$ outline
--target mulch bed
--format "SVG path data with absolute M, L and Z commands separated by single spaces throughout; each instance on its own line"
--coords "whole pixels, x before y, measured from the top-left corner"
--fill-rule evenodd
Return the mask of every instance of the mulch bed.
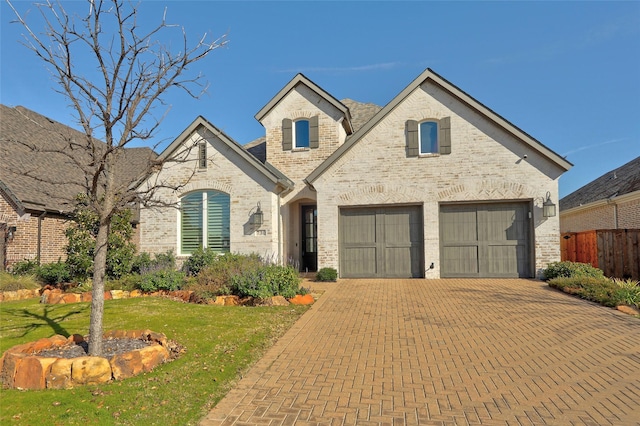
M 144 348 L 150 346 L 151 342 L 133 338 L 112 338 L 108 339 L 103 339 L 103 358 L 109 358 L 115 355 L 121 354 Z M 63 358 L 67 359 L 88 356 L 88 342 L 84 341 L 79 343 L 72 343 L 65 346 L 44 350 L 33 355 L 42 357 Z

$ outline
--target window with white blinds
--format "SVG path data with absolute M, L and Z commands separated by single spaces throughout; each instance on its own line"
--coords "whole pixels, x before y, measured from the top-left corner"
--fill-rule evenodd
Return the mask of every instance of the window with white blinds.
M 188 194 L 181 199 L 181 223 L 180 254 L 190 254 L 200 247 L 209 248 L 217 252 L 228 252 L 230 248 L 230 198 L 228 194 L 216 191 L 201 191 Z

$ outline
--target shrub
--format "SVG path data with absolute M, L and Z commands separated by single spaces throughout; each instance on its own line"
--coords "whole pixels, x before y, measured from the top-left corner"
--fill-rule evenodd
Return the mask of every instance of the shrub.
M 327 282 L 336 282 L 337 280 L 337 270 L 333 268 L 325 267 L 326 268 L 322 268 L 317 272 L 316 277 L 316 281 Z
M 48 284 L 57 286 L 61 284 L 69 281 L 71 277 L 70 270 L 69 266 L 65 263 L 59 261 L 55 263 L 44 264 L 38 267 L 36 274 L 39 279 L 46 284 Z
M 546 280 L 549 280 L 560 277 L 583 277 L 604 278 L 603 271 L 590 265 L 590 264 L 566 261 L 554 262 L 549 264 L 547 268 L 542 271 Z
M 193 252 L 183 265 L 183 270 L 188 274 L 186 275 L 194 276 L 198 275 L 204 268 L 214 263 L 217 257 L 219 256 L 218 253 L 209 248 L 198 248 Z
M 41 286 L 35 279 L 33 275 L 16 275 L 5 272 L 0 272 L 0 291 L 12 291 L 24 289 L 37 289 L 41 287 Z
M 295 296 L 299 290 L 300 278 L 298 273 L 292 266 L 264 265 L 257 269 L 253 270 L 243 271 L 239 274 L 232 277 L 233 290 L 240 296 L 249 296 L 259 298 L 266 298 L 278 295 L 288 298 Z
M 164 269 L 166 270 L 160 270 L 142 275 L 138 284 L 140 290 L 147 292 L 151 292 L 163 290 L 170 291 L 180 290 L 184 284 L 185 279 L 185 275 L 183 272 L 179 271 Z
M 625 280 L 621 279 L 613 278 L 613 283 L 617 285 L 619 289 L 619 294 L 621 302 L 630 306 L 635 306 L 640 308 L 640 282 L 630 279 Z
M 217 255 L 212 262 L 202 269 L 192 282 L 189 283 L 189 290 L 193 290 L 197 297 L 204 300 L 214 298 L 215 296 L 233 293 L 231 278 L 235 275 L 239 274 L 243 271 L 255 270 L 261 267 L 262 263 L 258 255 L 254 254 L 248 255 L 226 253 L 222 255 Z
M 561 277 L 555 278 L 549 281 L 549 286 L 560 289 L 567 293 L 575 295 L 586 300 L 592 301 L 608 307 L 614 307 L 622 303 L 622 294 L 619 287 L 613 281 L 603 277 L 599 278 L 578 276 L 572 277 Z
M 30 260 L 27 259 L 14 263 L 11 268 L 11 273 L 14 275 L 31 275 L 35 274 L 38 267 L 38 264 L 37 260 Z
M 105 291 L 116 290 L 124 290 L 129 291 L 139 289 L 143 277 L 138 274 L 130 274 L 117 279 L 110 279 L 105 282 Z
M 172 250 L 168 250 L 167 252 L 155 254 L 154 258 L 152 259 L 150 254 L 145 252 L 138 254 L 133 261 L 131 271 L 133 273 L 142 275 L 151 272 L 162 270 L 175 270 L 176 258 Z

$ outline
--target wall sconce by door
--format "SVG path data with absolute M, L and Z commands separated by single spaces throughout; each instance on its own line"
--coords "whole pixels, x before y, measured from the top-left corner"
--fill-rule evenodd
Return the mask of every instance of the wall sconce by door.
M 546 200 L 543 203 L 543 217 L 555 217 L 556 215 L 556 205 L 551 201 L 550 196 L 550 192 L 547 192 L 546 196 Z
M 253 225 L 258 227 L 262 225 L 263 221 L 263 213 L 261 209 L 260 202 L 258 202 L 256 208 L 256 209 L 251 215 L 250 223 Z
M 15 226 L 10 226 L 9 228 L 8 226 L 8 231 L 7 236 L 9 240 L 13 239 L 14 236 L 17 230 L 17 227 Z

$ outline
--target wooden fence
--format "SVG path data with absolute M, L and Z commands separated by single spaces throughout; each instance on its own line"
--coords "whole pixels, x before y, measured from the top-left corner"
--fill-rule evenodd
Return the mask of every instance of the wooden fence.
M 561 237 L 561 259 L 576 262 L 588 263 L 603 270 L 605 275 L 609 277 L 640 279 L 640 229 L 615 229 L 613 230 L 597 230 L 572 233 L 563 233 Z

